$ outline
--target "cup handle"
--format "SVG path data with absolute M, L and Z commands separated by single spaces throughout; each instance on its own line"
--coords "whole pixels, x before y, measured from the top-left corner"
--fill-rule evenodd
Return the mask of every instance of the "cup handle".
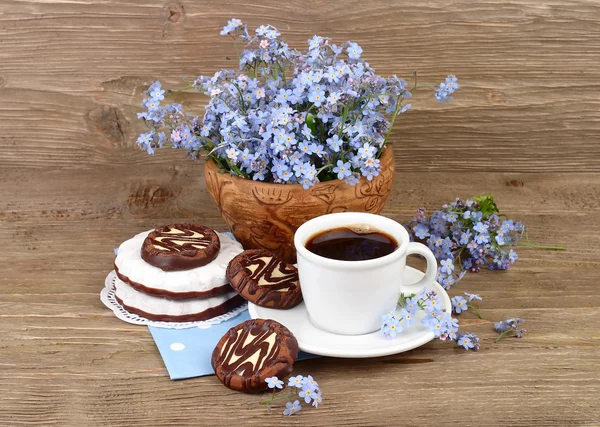
M 434 282 L 436 277 L 437 271 L 437 261 L 434 255 L 430 249 L 425 245 L 420 243 L 414 242 L 409 242 L 407 250 L 406 255 L 417 254 L 421 255 L 425 258 L 427 262 L 427 266 L 425 276 L 417 282 L 413 284 L 409 285 L 404 285 L 412 288 L 416 288 L 421 289 L 428 283 Z

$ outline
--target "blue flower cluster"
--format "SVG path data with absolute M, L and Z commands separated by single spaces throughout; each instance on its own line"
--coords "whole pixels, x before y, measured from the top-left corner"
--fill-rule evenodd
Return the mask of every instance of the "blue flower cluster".
M 399 303 L 400 311 L 397 315 L 396 308 L 382 316 L 382 331 L 385 337 L 389 339 L 395 338 L 401 332 L 415 323 L 417 312 L 423 310 L 425 315 L 420 322 L 425 325 L 434 333 L 435 337 L 444 340 L 455 340 L 458 332 L 458 322 L 442 309 L 441 300 L 434 291 L 423 290 L 418 293 L 410 296 L 402 296 Z
M 321 402 L 322 404 L 323 397 L 319 385 L 313 377 L 309 375 L 305 377 L 301 375 L 289 377 L 287 386 L 294 390 L 293 396 L 297 396 L 304 400 L 305 403 L 310 404 L 315 407 L 318 407 Z M 283 412 L 283 415 L 291 416 L 302 409 L 299 399 L 292 402 L 290 401 L 286 403 L 286 408 Z M 266 379 L 266 383 L 270 389 L 283 389 L 284 382 L 278 379 L 279 378 L 275 376 Z M 267 404 L 270 411 L 270 403 L 279 399 L 273 395 L 273 397 L 263 402 Z
M 451 75 L 446 78 L 445 82 L 440 83 L 438 90 L 436 88 L 435 97 L 440 103 L 449 102 L 454 98 L 450 95 L 454 93 L 454 92 L 460 88 L 460 87 L 455 76 Z
M 418 293 L 406 296 L 401 295 L 397 306 L 382 316 L 382 323 L 381 330 L 385 338 L 390 339 L 396 338 L 398 334 L 415 323 L 418 311 L 423 311 L 424 315 L 420 322 L 433 332 L 435 337 L 443 341 L 451 340 L 468 350 L 479 350 L 479 340 L 475 334 L 460 334 L 458 320 L 451 317 L 451 314 L 446 312 L 442 307 L 441 299 L 437 295 L 435 291 L 422 290 Z M 467 336 L 469 345 L 465 345 L 459 341 L 459 338 Z M 471 295 L 470 300 L 477 299 L 481 299 L 477 294 L 468 294 Z
M 437 280 L 445 289 L 449 289 L 469 271 L 477 272 L 485 264 L 489 270 L 506 270 L 518 259 L 516 252 L 508 246 L 516 244 L 526 231 L 522 223 L 507 219 L 502 220 L 491 195 L 485 195 L 464 201 L 458 198 L 452 203 L 444 205 L 441 210 L 437 210 L 428 218 L 425 209 L 421 208 L 407 227 L 411 233 L 411 239 L 426 243 L 440 263 L 437 273 Z
M 200 76 L 191 86 L 210 97 L 203 119 L 186 114 L 179 104 L 160 105 L 165 93 L 157 81 L 146 91 L 147 97 L 142 104 L 147 110 L 138 114 L 150 127 L 150 131 L 142 134 L 136 142 L 151 155 L 168 140 L 174 147 L 186 149 L 192 158 L 198 158 L 201 153 L 206 153 L 231 174 L 245 178 L 283 184 L 301 184 L 306 189 L 321 181 L 340 179 L 354 186 L 361 178 L 371 180 L 380 173 L 380 156 L 397 116 L 411 108 L 404 101 L 412 96 L 405 81 L 395 76 L 384 78 L 375 74 L 374 70 L 361 57 L 362 49 L 355 41 L 336 45 L 328 38 L 314 35 L 308 42 L 308 49 L 303 52 L 291 48 L 279 38 L 279 30 L 269 25 L 260 25 L 252 35 L 239 19 L 231 19 L 220 33 L 242 39 L 247 45 L 240 55 L 239 70 L 222 70 L 211 76 Z M 455 76 L 449 76 L 435 95 L 447 101 L 458 86 Z

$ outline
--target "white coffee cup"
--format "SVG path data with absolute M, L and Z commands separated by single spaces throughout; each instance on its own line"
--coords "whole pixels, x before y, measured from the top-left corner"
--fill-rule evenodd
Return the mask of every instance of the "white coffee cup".
M 336 334 L 353 335 L 372 333 L 381 327 L 381 316 L 394 307 L 402 291 L 417 292 L 423 288 L 425 284 L 435 280 L 437 265 L 435 257 L 428 247 L 420 243 L 410 242 L 408 233 L 404 227 L 395 221 L 386 217 L 369 213 L 346 212 L 323 215 L 310 220 L 299 227 L 294 236 L 294 242 L 297 253 L 300 286 L 311 323 L 319 328 Z M 313 236 L 328 230 L 356 225 L 367 226 L 374 232 L 382 232 L 394 238 L 399 246 L 394 252 L 379 258 L 357 261 L 344 261 L 322 257 L 308 250 L 305 245 Z M 423 255 L 427 261 L 427 269 L 424 277 L 416 283 L 407 285 L 403 283 L 403 276 L 406 264 L 406 257 L 411 254 Z

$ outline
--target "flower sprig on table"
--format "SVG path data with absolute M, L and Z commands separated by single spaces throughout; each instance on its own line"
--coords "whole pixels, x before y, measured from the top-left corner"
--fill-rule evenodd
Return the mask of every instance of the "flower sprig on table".
M 470 309 L 482 320 L 482 317 L 478 310 L 474 305 L 474 300 L 483 300 L 478 294 L 472 294 L 464 291 L 464 295 L 468 298 L 466 298 L 460 295 L 451 298 L 453 313 L 458 315 Z
M 437 280 L 445 289 L 449 289 L 456 283 L 463 278 L 467 271 L 477 272 L 484 266 L 491 270 L 507 270 L 518 258 L 517 253 L 511 248 L 518 245 L 546 249 L 565 250 L 565 248 L 550 246 L 540 246 L 521 241 L 526 234 L 526 227 L 520 222 L 516 222 L 501 215 L 491 194 L 464 200 L 458 198 L 452 203 L 443 205 L 441 210 L 436 210 L 429 218 L 424 208 L 418 209 L 417 214 L 407 226 L 411 235 L 411 239 L 427 244 L 439 261 Z
M 514 335 L 518 338 L 521 338 L 528 331 L 525 328 L 519 329 L 519 326 L 525 321 L 519 318 L 510 318 L 503 321 L 496 322 L 494 326 L 495 331 L 500 334 L 494 342 L 497 342 L 504 337 L 510 334 Z
M 476 351 L 480 349 L 479 339 L 474 333 L 464 334 L 460 333 L 458 321 L 442 308 L 442 303 L 435 291 L 422 290 L 415 294 L 407 295 L 401 294 L 397 306 L 382 316 L 382 323 L 381 330 L 385 337 L 389 339 L 393 339 L 406 328 L 412 326 L 416 321 L 417 312 L 424 311 L 424 316 L 420 321 L 433 333 L 435 337 L 443 341 L 455 341 L 458 346 Z M 478 295 L 472 294 L 474 298 L 482 299 Z
M 253 33 L 238 19 L 231 19 L 220 33 L 245 42 L 245 47 L 240 56 L 238 70 L 221 70 L 210 76 L 200 76 L 189 86 L 211 97 L 203 118 L 185 113 L 181 104 L 162 104 L 165 92 L 158 81 L 151 85 L 142 104 L 147 110 L 137 114 L 150 128 L 137 139 L 138 145 L 150 154 L 169 141 L 174 148 L 185 148 L 194 160 L 202 154 L 208 155 L 225 171 L 244 178 L 283 184 L 301 184 L 306 189 L 321 181 L 341 179 L 354 186 L 362 176 L 371 181 L 380 171 L 380 157 L 397 117 L 412 106 L 406 102 L 416 86 L 409 90 L 406 81 L 394 75 L 388 78 L 380 77 L 361 56 L 362 48 L 356 43 L 350 41 L 337 45 L 329 38 L 314 35 L 308 42 L 308 49 L 303 52 L 291 48 L 279 38 L 280 32 L 271 25 L 260 25 Z M 451 75 L 436 89 L 435 96 L 439 102 L 449 102 L 459 85 L 455 76 Z
M 289 378 L 286 389 L 288 393 L 281 396 L 275 394 L 277 390 L 282 390 L 284 387 L 284 382 L 275 376 L 266 379 L 266 383 L 272 391 L 271 397 L 260 402 L 261 404 L 265 404 L 270 413 L 272 410 L 272 403 L 281 400 L 288 400 L 283 415 L 291 416 L 302 409 L 300 400 L 304 400 L 304 402 L 316 408 L 323 402 L 323 395 L 318 383 L 313 377 L 309 375 L 305 377 L 301 375 L 297 375 Z M 296 399 L 297 396 L 301 399 Z

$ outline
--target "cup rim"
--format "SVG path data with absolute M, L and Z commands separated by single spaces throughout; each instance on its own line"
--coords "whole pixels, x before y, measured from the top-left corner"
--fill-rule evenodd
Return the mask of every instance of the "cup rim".
M 297 253 L 310 261 L 314 263 L 332 268 L 347 269 L 361 269 L 377 267 L 388 264 L 400 258 L 406 253 L 409 242 L 409 235 L 407 230 L 398 222 L 382 215 L 362 212 L 342 212 L 326 214 L 310 219 L 299 227 L 294 234 L 294 245 Z M 323 221 L 324 217 L 333 217 L 338 215 L 340 218 L 366 218 L 362 221 L 385 233 L 386 227 L 374 223 L 376 221 L 383 222 L 396 229 L 397 233 L 393 233 L 387 232 L 396 238 L 397 234 L 401 234 L 399 245 L 397 249 L 391 253 L 382 257 L 366 260 L 350 261 L 333 259 L 320 256 L 308 250 L 305 246 L 306 240 L 315 234 L 327 230 L 329 227 L 320 227 L 308 234 L 307 230 L 312 226 L 314 226 L 314 222 Z M 306 238 L 301 243 L 302 234 L 307 234 Z M 342 227 L 346 224 L 342 223 L 338 227 Z M 377 218 L 375 221 L 368 221 L 371 219 Z M 355 222 L 360 223 L 360 219 Z

